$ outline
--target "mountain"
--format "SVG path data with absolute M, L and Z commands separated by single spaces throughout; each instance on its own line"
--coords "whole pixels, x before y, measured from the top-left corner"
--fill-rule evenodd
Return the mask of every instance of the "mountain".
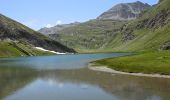
M 79 22 L 76 22 L 68 24 L 57 25 L 53 27 L 48 28 L 46 27 L 40 29 L 39 32 L 45 34 L 43 35 L 55 34 L 59 34 L 57 32 L 62 30 L 63 29 L 67 28 L 68 27 L 74 26 L 80 24 Z
M 0 15 L 0 51 L 0 56 L 13 56 L 30 55 L 36 55 L 43 52 L 34 48 L 35 47 L 40 47 L 49 50 L 59 52 L 76 52 L 72 49 L 68 48 L 60 43 L 56 42 L 57 41 L 52 40 L 45 36 L 40 33 L 37 32 L 15 21 L 1 14 Z
M 134 20 L 115 20 L 107 19 L 103 20 L 101 19 L 97 19 L 91 20 L 81 24 L 65 28 L 60 31 L 58 31 L 58 34 L 50 34 L 49 37 L 64 44 L 69 47 L 73 48 L 79 52 L 121 52 L 119 51 L 125 52 L 148 51 L 169 50 L 170 48 L 170 1 L 168 0 L 161 0 L 159 3 L 144 11 Z
M 140 14 L 142 12 L 147 9 L 151 7 L 150 5 L 142 3 L 143 2 L 138 1 L 137 2 L 131 3 L 124 3 L 118 4 L 113 7 L 99 16 L 97 19 L 102 20 L 108 19 L 117 20 L 129 20 L 136 19 Z

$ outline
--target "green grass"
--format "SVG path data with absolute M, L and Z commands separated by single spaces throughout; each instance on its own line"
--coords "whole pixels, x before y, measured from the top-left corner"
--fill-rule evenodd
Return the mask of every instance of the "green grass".
M 154 73 L 162 74 L 166 74 L 170 75 L 170 51 L 161 51 L 157 52 L 151 52 L 135 55 L 123 57 L 116 58 L 112 58 L 100 60 L 93 62 L 91 62 L 98 66 L 103 65 L 105 65 L 109 67 L 110 68 L 120 71 L 134 73 L 139 73 L 156 74 Z
M 41 51 L 33 48 L 33 47 L 27 44 L 21 43 L 22 42 L 17 43 L 6 41 L 1 41 L 0 44 L 0 58 L 9 57 L 13 57 L 28 56 L 33 56 L 48 55 L 53 55 L 53 53 Z
M 25 55 L 25 54 L 21 52 L 17 49 L 12 46 L 9 42 L 2 42 L 1 40 L 0 45 L 0 57 L 13 57 L 18 56 Z

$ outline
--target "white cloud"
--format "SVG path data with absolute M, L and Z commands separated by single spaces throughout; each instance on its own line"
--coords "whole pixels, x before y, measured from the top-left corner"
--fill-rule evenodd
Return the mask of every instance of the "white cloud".
M 56 23 L 56 25 L 62 24 L 62 21 L 60 20 L 59 19 Z
M 47 24 L 46 27 L 49 28 L 53 27 L 54 26 L 62 24 L 62 22 L 63 21 L 59 20 L 54 24 Z
M 46 27 L 49 28 L 54 26 L 50 24 L 47 24 Z

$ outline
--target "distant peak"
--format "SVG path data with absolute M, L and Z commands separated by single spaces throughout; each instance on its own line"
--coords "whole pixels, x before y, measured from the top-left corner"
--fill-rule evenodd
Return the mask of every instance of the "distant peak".
M 142 1 L 135 1 L 137 2 L 127 3 L 121 3 L 114 6 L 110 9 L 99 16 L 97 19 L 102 20 L 106 19 L 119 20 L 129 20 L 136 19 L 142 11 L 143 11 L 151 7 L 149 4 L 141 2 Z
M 142 3 L 142 4 L 144 3 L 140 1 L 136 1 L 136 3 Z

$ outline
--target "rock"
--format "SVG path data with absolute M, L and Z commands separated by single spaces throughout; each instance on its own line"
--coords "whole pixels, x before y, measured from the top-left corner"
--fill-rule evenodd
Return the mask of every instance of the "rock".
M 163 44 L 160 49 L 163 50 L 170 50 L 170 42 L 167 42 Z
M 143 2 L 138 1 L 137 2 L 131 3 L 123 3 L 116 5 L 109 10 L 100 15 L 97 19 L 102 20 L 110 19 L 115 20 L 129 20 L 136 19 L 142 11 L 143 11 L 151 7 L 150 5 L 142 3 Z
M 161 10 L 155 17 L 151 17 L 147 19 L 143 20 L 140 22 L 139 23 L 137 26 L 137 28 L 152 28 L 156 29 L 160 27 L 162 27 L 170 22 L 170 20 L 168 19 L 170 16 L 170 9 L 164 9 L 166 10 Z

